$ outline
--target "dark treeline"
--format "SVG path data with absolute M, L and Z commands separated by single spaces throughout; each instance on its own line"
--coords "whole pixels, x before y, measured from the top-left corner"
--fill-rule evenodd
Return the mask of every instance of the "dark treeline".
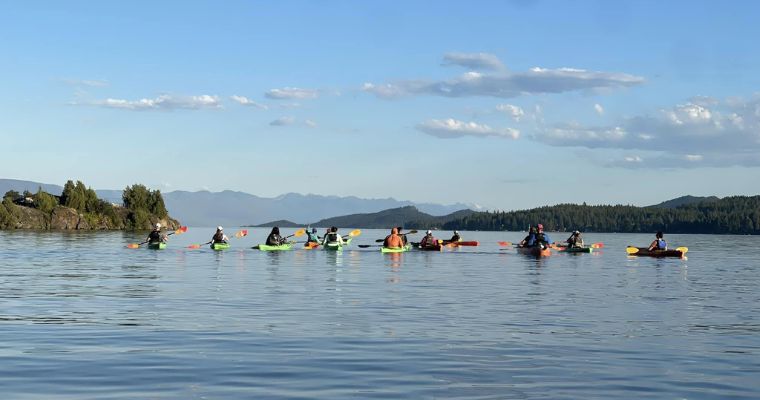
M 760 196 L 735 196 L 716 200 L 705 201 L 679 206 L 675 208 L 641 207 L 618 205 L 613 206 L 605 205 L 596 206 L 565 204 L 511 212 L 477 212 L 443 224 L 444 229 L 511 231 L 525 230 L 530 226 L 541 222 L 548 231 L 571 231 L 576 229 L 586 232 L 619 232 L 632 233 L 662 231 L 673 233 L 744 234 L 760 234 Z
M 5 193 L 0 206 L 0 229 L 15 228 L 30 220 L 29 215 L 23 212 L 19 207 L 25 207 L 39 210 L 42 214 L 46 226 L 39 226 L 41 221 L 31 218 L 35 228 L 43 229 L 51 225 L 55 214 L 59 219 L 64 218 L 56 213 L 56 208 L 63 207 L 76 211 L 77 218 L 84 220 L 87 224 L 81 224 L 78 219 L 76 226 L 86 226 L 90 229 L 149 229 L 151 224 L 158 220 L 164 220 L 169 218 L 161 193 L 157 190 L 151 191 L 139 183 L 126 188 L 123 193 L 123 206 L 112 204 L 99 198 L 94 190 L 85 186 L 81 181 L 74 182 L 70 179 L 64 186 L 61 195 L 55 195 L 45 192 L 40 187 L 36 193 L 27 192 L 19 193 L 12 190 Z

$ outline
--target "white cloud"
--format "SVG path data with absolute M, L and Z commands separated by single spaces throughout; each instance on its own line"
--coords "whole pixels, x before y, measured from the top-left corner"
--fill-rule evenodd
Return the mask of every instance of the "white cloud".
M 524 72 L 510 73 L 502 70 L 492 73 L 470 72 L 448 80 L 405 80 L 392 83 L 377 84 L 369 82 L 362 85 L 362 90 L 383 98 L 396 98 L 404 96 L 423 95 L 454 97 L 483 96 L 501 98 L 511 98 L 528 94 L 559 93 L 575 91 L 628 87 L 642 84 L 645 78 L 625 73 L 591 71 L 574 68 L 564 68 L 552 69 L 536 67 Z
M 467 67 L 465 68 L 488 70 L 499 70 L 504 68 L 504 66 L 497 56 L 487 53 L 446 53 L 444 56 L 442 65 L 447 66 L 453 65 Z
M 137 100 L 129 100 L 108 98 L 104 100 L 94 102 L 89 104 L 110 108 L 133 110 L 139 111 L 144 110 L 163 110 L 186 109 L 196 110 L 199 109 L 212 109 L 221 108 L 221 104 L 218 96 L 212 95 L 204 95 L 183 97 L 179 97 L 168 95 L 162 95 L 152 99 L 145 98 Z
M 604 115 L 604 108 L 598 103 L 594 105 L 594 108 L 597 114 L 600 115 Z
M 484 124 L 480 124 L 473 122 L 464 122 L 449 118 L 450 119 L 440 120 L 433 119 L 417 125 L 417 129 L 429 135 L 441 138 L 454 138 L 470 136 L 481 137 L 496 137 L 516 139 L 519 137 L 519 131 L 511 128 L 496 129 Z
M 253 107 L 265 110 L 268 110 L 268 106 L 264 104 L 261 104 L 250 99 L 244 96 L 234 95 L 230 96 L 230 98 L 234 101 L 241 105 Z
M 285 117 L 281 117 L 269 123 L 271 124 L 268 125 L 275 126 L 287 126 L 292 125 L 296 122 L 294 117 L 286 116 Z
M 286 99 L 294 99 L 301 100 L 312 99 L 317 98 L 319 94 L 317 90 L 310 89 L 294 88 L 287 87 L 280 89 L 272 89 L 265 93 L 265 95 L 267 98 L 279 100 Z
M 760 166 L 760 94 L 748 99 L 708 100 L 702 99 L 701 104 L 690 102 L 657 111 L 651 115 L 645 115 L 622 119 L 616 125 L 599 127 L 587 126 L 578 123 L 546 125 L 540 124 L 534 135 L 535 139 L 553 146 L 566 146 L 648 151 L 653 153 L 643 158 L 638 168 L 692 168 L 699 167 Z M 629 167 L 631 162 L 622 157 L 607 165 Z
M 304 123 L 305 125 L 311 128 L 314 128 L 318 126 L 316 122 L 312 120 L 308 120 L 308 119 L 304 121 Z
M 526 114 L 524 113 L 523 109 L 518 106 L 513 105 L 509 104 L 500 104 L 496 106 L 497 111 L 503 112 L 512 118 L 515 122 L 519 122 L 522 117 Z

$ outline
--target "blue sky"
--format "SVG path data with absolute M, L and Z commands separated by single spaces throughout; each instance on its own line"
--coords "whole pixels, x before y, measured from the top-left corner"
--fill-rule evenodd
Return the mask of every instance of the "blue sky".
M 238 190 L 269 197 L 289 192 L 377 197 L 440 203 L 467 202 L 495 209 L 513 209 L 568 202 L 650 204 L 682 195 L 755 195 L 760 184 L 760 56 L 757 2 L 677 1 L 520 1 L 446 2 L 251 2 L 247 1 L 117 2 L 7 2 L 0 14 L 0 99 L 1 177 L 60 184 L 76 178 L 98 189 L 116 189 L 138 182 L 163 190 Z

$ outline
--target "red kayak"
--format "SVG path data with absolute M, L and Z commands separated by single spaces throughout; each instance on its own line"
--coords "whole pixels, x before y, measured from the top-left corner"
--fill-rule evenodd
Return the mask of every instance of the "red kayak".
M 516 249 L 519 254 L 530 255 L 538 258 L 542 257 L 546 257 L 551 255 L 551 249 L 547 247 L 547 248 L 543 249 L 537 246 L 535 247 L 517 247 Z
M 460 241 L 456 242 L 444 241 L 444 244 L 451 247 L 464 246 L 478 246 L 480 242 L 474 241 Z

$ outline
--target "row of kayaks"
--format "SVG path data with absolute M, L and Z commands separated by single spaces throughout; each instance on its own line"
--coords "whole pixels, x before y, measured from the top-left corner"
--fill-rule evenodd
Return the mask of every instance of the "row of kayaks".
M 350 244 L 353 238 L 347 238 L 343 243 L 337 242 L 327 242 L 322 245 L 314 243 L 308 243 L 302 248 L 308 250 L 322 248 L 328 251 L 341 251 L 342 249 Z M 255 249 L 263 251 L 286 251 L 293 250 L 294 245 L 293 241 L 279 245 L 272 245 L 260 244 L 252 247 L 252 249 Z

